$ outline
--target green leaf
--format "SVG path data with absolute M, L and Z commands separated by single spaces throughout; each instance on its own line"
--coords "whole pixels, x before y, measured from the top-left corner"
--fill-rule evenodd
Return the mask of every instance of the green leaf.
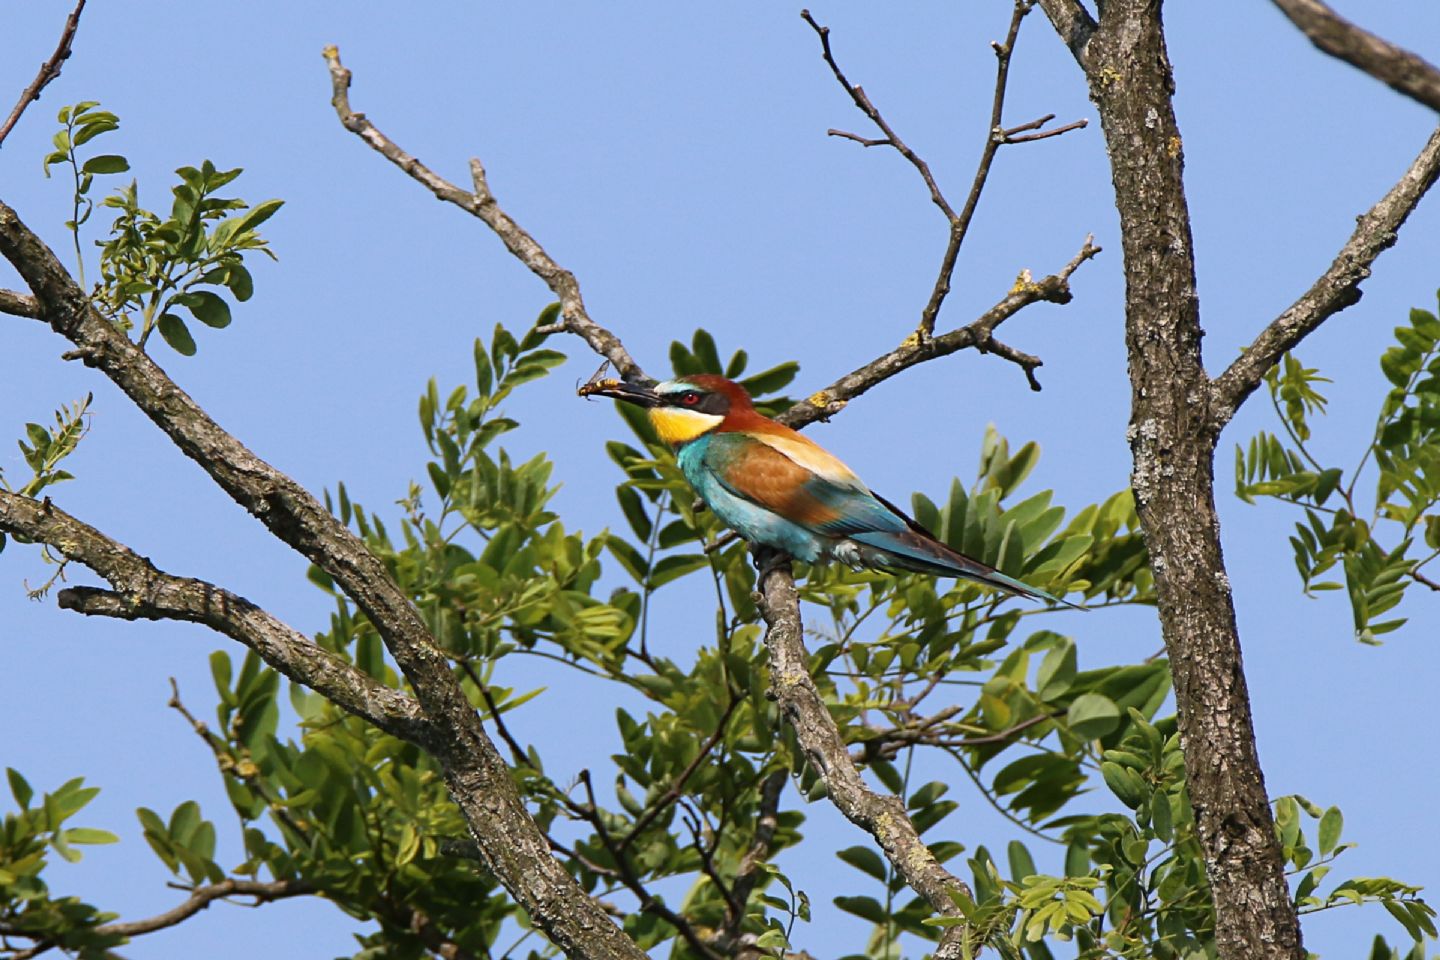
M 477 337 L 474 343 L 473 351 L 476 374 L 477 391 L 481 397 L 490 397 L 493 386 L 493 367 L 483 341 Z
M 776 927 L 771 927 L 763 932 L 755 941 L 757 947 L 763 950 L 775 949 L 782 950 L 789 946 L 789 942 L 783 930 Z
M 208 291 L 190 291 L 185 294 L 183 303 L 197 319 L 208 326 L 216 329 L 227 327 L 231 321 L 231 314 L 229 304 L 215 293 Z M 174 298 L 179 301 L 180 297 Z
M 648 582 L 649 589 L 656 589 L 689 573 L 707 566 L 709 562 L 706 556 L 699 554 L 691 555 L 676 555 L 664 557 L 655 564 Z
M 272 199 L 257 204 L 238 217 L 237 224 L 233 229 L 232 236 L 236 236 L 245 231 L 253 230 L 272 216 L 283 206 L 284 200 Z
M 837 856 L 843 861 L 855 867 L 870 876 L 883 882 L 887 879 L 887 866 L 882 857 L 871 848 L 859 846 L 853 846 L 838 852 Z
M 1049 651 L 1042 661 L 1036 676 L 1036 691 L 1042 700 L 1053 700 L 1067 692 L 1071 687 L 1075 679 L 1077 668 L 1077 656 L 1074 642 L 1068 638 L 1064 638 L 1063 642 Z
M 839 909 L 878 924 L 884 924 L 886 920 L 886 913 L 881 904 L 873 898 L 862 896 L 840 896 L 834 898 L 834 903 Z
M 114 174 L 126 172 L 130 169 L 126 158 L 118 155 L 98 155 L 87 160 L 81 168 L 83 173 L 94 175 L 99 174 Z
M 162 337 L 174 350 L 184 356 L 194 356 L 197 349 L 195 342 L 183 320 L 171 313 L 164 313 L 159 319 L 157 326 Z
M 17 770 L 7 767 L 6 771 L 7 777 L 12 794 L 21 810 L 28 809 L 29 803 L 35 793 L 25 779 Z
M 1025 845 L 1017 840 L 1012 840 L 1006 848 L 1013 881 L 1019 882 L 1038 873 L 1034 861 Z
M 225 284 L 238 302 L 247 302 L 253 295 L 254 290 L 252 276 L 246 267 L 239 263 L 235 263 L 228 266 Z
M 1111 698 L 1096 693 L 1085 693 L 1075 699 L 1067 713 L 1067 724 L 1076 735 L 1086 740 L 1095 739 L 1111 732 L 1117 728 L 1120 722 L 1120 709 Z
M 93 845 L 117 843 L 120 839 L 114 834 L 105 830 L 90 828 L 71 828 L 64 831 L 66 842 L 77 844 L 88 844 Z
M 113 120 L 101 118 L 93 121 L 88 120 L 76 130 L 73 144 L 77 147 L 102 134 L 118 129 L 119 124 Z M 123 169 L 129 169 L 127 164 Z M 107 117 L 113 117 L 107 113 Z M 120 172 L 118 171 L 105 171 L 109 172 Z
M 623 512 L 637 538 L 643 542 L 648 542 L 654 527 L 645 506 L 644 500 L 634 487 L 627 485 L 622 485 L 616 488 L 616 495 Z
M 740 382 L 752 396 L 758 396 L 778 391 L 790 383 L 798 373 L 799 364 L 793 361 L 783 363 L 746 379 Z
M 1327 809 L 1321 817 L 1318 829 L 1319 852 L 1323 856 L 1329 855 L 1337 845 L 1343 829 L 1343 815 L 1337 807 L 1332 806 Z

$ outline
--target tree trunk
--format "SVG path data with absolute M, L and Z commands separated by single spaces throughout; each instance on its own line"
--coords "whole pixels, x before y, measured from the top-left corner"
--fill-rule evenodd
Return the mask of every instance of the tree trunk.
M 1133 458 L 1132 485 L 1156 580 L 1160 619 L 1172 669 L 1190 796 L 1216 910 L 1216 941 L 1221 956 L 1231 960 L 1304 959 L 1297 916 L 1287 885 L 1257 752 L 1229 581 L 1224 568 L 1214 496 L 1213 461 L 1218 432 L 1209 414 L 1210 382 L 1203 365 L 1190 219 L 1184 193 L 1182 142 L 1172 107 L 1173 77 L 1165 46 L 1159 2 L 1152 0 L 1108 0 L 1092 33 L 1070 42 L 1085 70 L 1106 138 L 1122 234 L 1126 283 L 1126 340 L 1133 397 L 1129 435 Z

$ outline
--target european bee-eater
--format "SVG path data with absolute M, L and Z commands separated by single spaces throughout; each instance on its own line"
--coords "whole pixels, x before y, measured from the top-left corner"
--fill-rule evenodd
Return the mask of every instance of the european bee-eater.
M 580 389 L 581 395 L 603 395 L 643 407 L 660 438 L 677 449 L 678 464 L 694 490 L 719 519 L 751 543 L 771 546 L 809 564 L 838 560 L 851 566 L 909 571 L 968 579 L 1008 593 L 1074 606 L 947 547 L 892 504 L 872 492 L 844 463 L 798 432 L 758 413 L 744 388 L 720 375 L 698 374 L 648 386 L 613 380 L 593 380 Z

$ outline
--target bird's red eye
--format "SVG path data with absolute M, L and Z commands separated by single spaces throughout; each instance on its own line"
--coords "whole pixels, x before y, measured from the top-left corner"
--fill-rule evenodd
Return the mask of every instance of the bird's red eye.
M 690 391 L 681 395 L 681 402 L 688 406 L 692 406 L 699 402 L 700 396 L 697 392 Z

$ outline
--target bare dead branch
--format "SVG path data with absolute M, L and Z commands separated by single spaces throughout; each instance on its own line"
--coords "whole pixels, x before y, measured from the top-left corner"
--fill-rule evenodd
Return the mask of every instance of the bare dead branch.
M 1010 62 L 1023 20 L 1033 7 L 1033 0 L 1015 0 L 1005 40 L 1000 43 L 991 42 L 997 64 L 990 117 L 979 162 L 964 204 L 958 216 L 951 218 L 949 238 L 935 286 L 921 316 L 919 327 L 922 337 L 932 336 L 939 311 L 948 292 L 958 254 L 972 221 L 997 151 L 1005 141 L 1002 129 L 1003 109 L 1007 90 Z
M 1435 131 L 1401 178 L 1374 206 L 1357 218 L 1357 226 L 1329 267 L 1296 302 L 1263 329 L 1251 344 L 1211 385 L 1210 418 L 1216 431 L 1228 423 L 1243 402 L 1261 383 L 1266 372 L 1288 351 L 1335 314 L 1360 301 L 1360 284 L 1369 277 L 1375 259 L 1396 242 L 1398 231 L 1421 200 L 1440 177 L 1440 129 Z
M 547 285 L 561 303 L 561 323 L 564 329 L 583 338 L 596 353 L 609 360 L 625 380 L 646 380 L 644 372 L 614 335 L 591 319 L 585 307 L 578 282 L 572 273 L 555 262 L 539 243 L 500 208 L 488 184 L 484 168 L 477 157 L 469 162 L 474 191 L 463 190 L 438 175 L 383 134 L 363 114 L 351 111 L 348 95 L 352 73 L 341 64 L 338 49 L 332 45 L 323 51 L 332 80 L 332 102 L 343 125 L 439 198 L 456 206 L 479 219 L 496 234 L 509 251 Z
M 845 817 L 872 836 L 905 882 L 941 916 L 962 916 L 950 892 L 969 894 L 968 887 L 937 861 L 918 835 L 899 798 L 876 794 L 863 780 L 810 673 L 803 635 L 798 596 L 787 559 L 768 548 L 756 549 L 756 562 L 761 567 L 758 603 L 767 625 L 765 640 L 771 667 L 770 695 L 790 723 L 807 758 L 826 785 L 831 800 Z
M 939 312 L 950 290 L 959 252 L 967 235 L 997 151 L 1003 144 L 1042 139 L 1085 126 L 1086 122 L 1082 120 L 1042 135 L 1010 136 L 1031 129 L 1036 129 L 1052 118 L 1054 114 L 1009 130 L 1001 127 L 1010 62 L 1021 24 L 1034 5 L 1034 0 L 1015 0 L 1005 41 L 991 44 L 997 58 L 997 72 L 989 121 L 977 170 L 961 210 L 957 213 L 945 197 L 927 163 L 901 139 L 861 87 L 849 80 L 834 57 L 828 27 L 820 25 L 806 9 L 800 14 L 820 39 L 823 58 L 839 84 L 865 116 L 881 130 L 883 138 L 868 138 L 852 132 L 830 129 L 828 135 L 850 140 L 866 147 L 892 146 L 918 171 L 930 194 L 932 201 L 945 216 L 949 227 L 947 242 L 930 296 L 922 310 L 917 330 L 920 340 L 932 337 Z M 1033 388 L 1039 389 L 1032 371 L 1041 361 L 998 344 L 995 352 L 1022 365 Z
M 941 210 L 948 220 L 955 220 L 957 215 L 942 193 L 927 163 L 912 150 L 898 135 L 871 102 L 862 88 L 850 82 L 834 58 L 831 48 L 828 28 L 817 23 L 809 11 L 801 10 L 801 17 L 810 25 L 821 41 L 823 57 L 838 82 L 855 104 L 886 136 L 882 142 L 895 148 L 919 173 L 928 188 L 932 202 Z M 864 140 L 852 135 L 848 139 Z M 835 131 L 831 131 L 832 135 L 842 135 Z
M 886 146 L 893 145 L 892 141 L 886 138 L 867 138 L 851 132 L 831 128 L 827 130 L 827 135 L 838 138 L 851 140 L 865 147 Z
M 1440 111 L 1440 69 L 1420 57 L 1369 32 L 1340 16 L 1320 0 L 1273 0 L 1274 4 L 1321 51 L 1346 62 L 1386 84 L 1398 92 L 1436 111 Z
M 837 413 L 851 400 L 911 366 L 971 347 L 1003 357 L 1024 368 L 1033 389 L 1040 389 L 1032 371 L 1043 364 L 1040 359 L 1021 352 L 995 339 L 993 333 L 998 326 L 1025 306 L 1041 301 L 1063 304 L 1072 299 L 1068 281 L 1078 267 L 1102 251 L 1093 244 L 1093 237 L 1088 237 L 1077 255 L 1058 272 L 1034 282 L 1025 272 L 1006 296 L 970 324 L 930 339 L 923 339 L 913 334 L 894 349 L 860 367 L 782 413 L 777 419 L 795 429 Z
M 40 319 L 40 306 L 33 296 L 6 289 L 0 289 L 0 313 L 36 319 Z
M 38 101 L 44 88 L 60 75 L 64 61 L 69 57 L 81 14 L 87 0 L 77 0 L 76 5 L 67 18 L 58 43 L 50 58 L 43 63 L 34 79 L 23 91 L 18 102 L 0 128 L 0 146 L 4 142 L 30 103 Z
M 146 558 L 51 504 L 0 490 L 0 530 L 52 545 L 63 555 L 95 571 L 115 588 L 70 587 L 59 592 L 59 606 L 81 613 L 126 619 L 177 620 L 202 624 L 249 647 L 282 674 L 323 694 L 337 705 L 388 732 L 412 742 L 424 742 L 432 737 L 415 701 L 374 680 L 244 598 L 202 580 L 174 576 L 159 570 Z

